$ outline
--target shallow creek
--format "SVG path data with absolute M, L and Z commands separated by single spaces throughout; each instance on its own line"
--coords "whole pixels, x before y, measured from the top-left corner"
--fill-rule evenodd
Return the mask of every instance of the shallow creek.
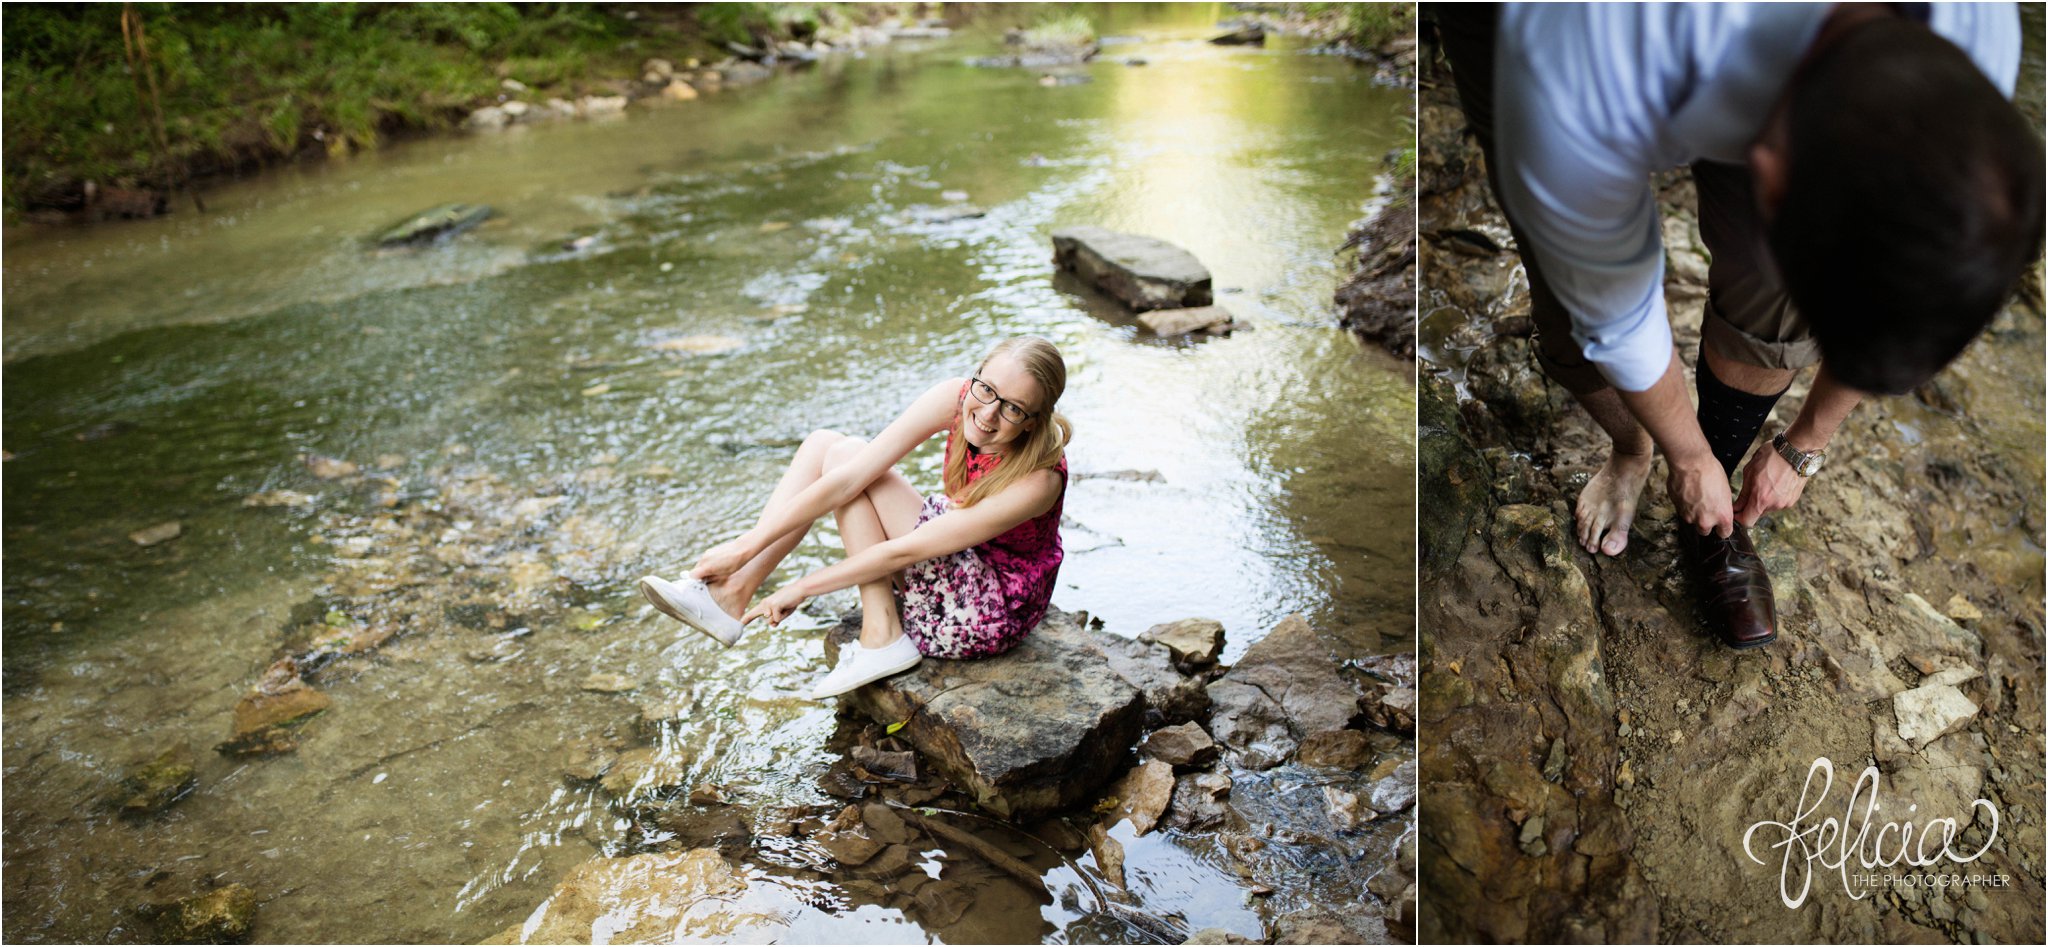
M 1412 621 L 1413 389 L 1405 366 L 1361 348 L 1333 326 L 1334 251 L 1372 189 L 1380 157 L 1410 136 L 1401 118 L 1411 95 L 1338 58 L 1204 45 L 1217 5 L 1132 13 L 1083 84 L 1042 87 L 1035 72 L 965 67 L 962 57 L 997 45 L 985 34 L 833 57 L 804 72 L 623 118 L 403 143 L 350 161 L 283 169 L 208 194 L 208 213 L 92 228 L 18 228 L 5 236 L 5 932 L 15 942 L 146 940 L 135 906 L 234 880 L 258 889 L 264 941 L 474 941 L 519 923 L 576 864 L 656 844 L 601 788 L 563 779 L 564 746 L 632 724 L 642 704 L 688 700 L 699 712 L 663 746 L 689 780 L 720 784 L 755 820 L 833 804 L 819 780 L 836 758 L 834 709 L 800 699 L 825 666 L 819 639 L 851 594 L 814 603 L 784 627 L 718 653 L 641 604 L 633 578 L 686 569 L 700 550 L 748 525 L 800 438 L 819 427 L 870 436 L 935 379 L 965 373 L 1000 338 L 1039 333 L 1061 345 L 1071 374 L 1063 409 L 1076 425 L 1058 606 L 1091 613 L 1116 635 L 1195 615 L 1226 625 L 1228 662 L 1291 612 L 1371 653 L 1409 648 Z M 769 937 L 805 941 L 1125 941 L 1144 938 L 1075 862 L 993 825 L 981 829 L 1042 869 L 1051 902 L 1004 878 L 963 868 L 973 910 L 909 910 L 758 844 L 735 853 Z M 1311 895 L 1331 863 L 1380 858 L 1400 819 L 1332 844 L 1275 847 L 1258 881 L 1275 889 L 1265 910 L 1214 834 L 1164 832 L 1124 840 L 1134 910 L 1257 936 L 1272 913 Z M 1082 222 L 1163 236 L 1195 252 L 1248 332 L 1197 341 L 1160 341 L 1051 269 L 1049 230 Z M 245 760 L 216 755 L 236 700 L 295 637 L 320 627 L 398 629 L 380 649 L 325 666 L 317 683 L 334 701 L 289 755 Z M 123 772 L 180 741 L 197 750 L 199 789 L 159 817 L 127 822 L 107 806 Z M 496 215 L 476 230 L 423 252 L 373 252 L 364 239 L 413 211 L 449 200 L 491 204 Z M 459 578 L 409 588 L 402 615 L 358 608 L 436 556 Z M 1320 800 L 1312 776 L 1290 767 L 1250 778 L 1274 804 Z M 840 546 L 827 518 L 785 564 L 785 578 L 835 560 Z M 937 489 L 937 440 L 904 464 L 921 491 Z M 933 223 L 956 190 L 986 215 Z M 170 520 L 181 535 L 145 548 L 128 534 Z M 325 480 L 304 455 L 348 460 L 357 472 Z M 593 671 L 631 680 L 629 694 L 584 689 Z

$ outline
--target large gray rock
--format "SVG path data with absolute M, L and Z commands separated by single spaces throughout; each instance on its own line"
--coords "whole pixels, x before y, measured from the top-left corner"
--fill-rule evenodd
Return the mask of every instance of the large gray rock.
M 1087 225 L 1053 231 L 1054 263 L 1072 272 L 1137 311 L 1207 306 L 1213 301 L 1210 273 L 1191 253 L 1161 240 Z
M 1233 750 L 1244 765 L 1258 770 L 1283 763 L 1305 739 L 1349 728 L 1361 712 L 1358 690 L 1339 672 L 1341 664 L 1303 618 L 1291 614 L 1249 650 L 1227 674 L 1207 686 L 1213 704 L 1210 731 L 1219 742 Z
M 988 810 L 1012 819 L 1032 817 L 1095 798 L 1094 791 L 1123 766 L 1143 724 L 1147 702 L 1140 690 L 1113 670 L 1101 640 L 1112 636 L 1083 630 L 1068 614 L 1053 608 L 1020 645 L 999 656 L 975 660 L 927 659 L 914 670 L 860 689 L 840 698 L 883 726 L 904 723 L 900 732 L 933 767 Z M 836 665 L 839 647 L 858 636 L 858 618 L 848 618 L 827 635 L 827 656 Z

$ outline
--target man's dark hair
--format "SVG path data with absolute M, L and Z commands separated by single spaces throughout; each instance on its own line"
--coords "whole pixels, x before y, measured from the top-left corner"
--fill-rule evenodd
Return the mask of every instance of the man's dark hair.
M 2035 258 L 2043 240 L 2044 155 L 2042 138 L 1960 49 L 1915 22 L 1886 18 L 1857 26 L 1804 63 L 1790 88 L 1787 180 L 1767 236 L 1792 302 L 1806 318 L 1833 374 L 1844 383 L 1867 392 L 1901 394 L 1921 385 L 1952 360 L 1986 327 Z

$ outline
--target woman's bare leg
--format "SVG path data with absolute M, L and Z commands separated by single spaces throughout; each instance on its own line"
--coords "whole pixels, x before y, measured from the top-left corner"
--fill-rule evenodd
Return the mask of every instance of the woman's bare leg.
M 759 588 L 808 532 L 809 523 L 779 537 L 740 569 L 722 580 L 709 584 L 714 600 L 730 614 L 736 617 L 744 613 Z M 764 507 L 758 523 L 772 518 L 797 495 L 821 478 L 828 452 L 836 445 L 848 439 L 846 435 L 830 430 L 816 430 L 806 437 Z
M 892 470 L 887 472 L 865 491 L 834 512 L 846 553 L 851 556 L 886 540 L 902 536 L 913 530 L 923 501 L 906 479 Z M 860 641 L 864 647 L 878 648 L 891 643 L 902 634 L 900 615 L 890 579 L 886 576 L 859 586 L 863 620 Z M 827 469 L 851 454 L 865 442 L 849 439 L 836 446 L 828 456 Z
M 834 431 L 820 430 L 808 435 L 765 505 L 761 520 L 773 519 L 797 495 L 821 478 L 823 473 L 854 455 L 867 442 Z M 731 615 L 743 614 L 762 585 L 808 532 L 810 523 L 784 534 L 726 579 L 709 585 L 715 601 Z M 902 475 L 890 470 L 869 485 L 868 493 L 879 493 L 881 506 L 887 509 L 888 526 L 899 528 L 883 530 L 889 538 L 913 528 L 923 500 Z M 877 501 L 864 494 L 849 502 L 849 506 L 866 501 L 872 510 Z M 846 538 L 842 526 L 842 540 L 849 543 L 849 554 L 857 551 Z M 860 543 L 861 550 L 880 539 Z

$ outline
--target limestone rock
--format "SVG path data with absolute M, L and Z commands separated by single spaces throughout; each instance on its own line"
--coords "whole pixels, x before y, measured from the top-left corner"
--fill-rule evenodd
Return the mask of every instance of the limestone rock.
M 1120 888 L 1125 885 L 1124 864 L 1124 850 L 1121 843 L 1107 834 L 1107 830 L 1100 823 L 1089 826 L 1090 848 L 1095 857 L 1098 870 L 1104 877 Z
M 1178 768 L 1203 768 L 1213 762 L 1220 753 L 1220 749 L 1211 737 L 1195 723 L 1187 722 L 1157 730 L 1147 736 L 1139 748 L 1144 754 Z
M 1212 301 L 1211 275 L 1189 252 L 1155 238 L 1116 232 L 1090 225 L 1056 230 L 1052 235 L 1055 263 L 1139 311 L 1209 305 Z
M 188 794 L 197 786 L 196 766 L 190 745 L 181 744 L 167 749 L 147 763 L 137 768 L 124 778 L 122 788 L 126 796 L 121 806 L 123 814 L 133 816 L 147 815 L 163 810 Z
M 689 761 L 686 756 L 673 750 L 666 752 L 657 747 L 643 747 L 622 753 L 604 774 L 602 786 L 616 797 L 645 797 L 675 793 L 687 788 L 689 776 Z
M 601 693 L 622 693 L 632 691 L 638 687 L 638 682 L 632 678 L 622 674 L 598 671 L 587 676 L 580 686 L 583 690 Z
M 1115 800 L 1115 807 L 1105 821 L 1113 825 L 1117 820 L 1128 818 L 1139 837 L 1149 833 L 1157 824 L 1172 799 L 1175 783 L 1171 764 L 1158 760 L 1148 760 L 1132 769 L 1109 790 L 1109 798 Z
M 1139 641 L 1164 645 L 1174 656 L 1177 666 L 1187 673 L 1194 673 L 1213 666 L 1219 658 L 1225 639 L 1225 629 L 1221 623 L 1210 619 L 1192 618 L 1153 626 L 1138 636 Z
M 149 547 L 176 538 L 182 534 L 182 524 L 176 520 L 161 523 L 130 533 L 128 538 L 138 546 Z
M 1413 806 L 1416 800 L 1418 771 L 1416 761 L 1412 759 L 1402 761 L 1392 773 L 1376 782 L 1369 791 L 1368 804 L 1376 811 L 1383 814 L 1395 813 Z
M 1894 695 L 1893 702 L 1900 737 L 1915 749 L 1923 748 L 1930 742 L 1967 725 L 1978 713 L 1979 707 L 1950 683 L 1930 683 Z
M 1338 669 L 1339 663 L 1305 620 L 1297 615 L 1284 619 L 1265 638 L 1253 645 L 1235 667 L 1207 688 L 1214 705 L 1210 729 L 1218 741 L 1238 753 L 1244 765 L 1258 770 L 1276 765 L 1294 753 L 1301 740 L 1319 734 L 1347 729 L 1360 712 L 1358 693 Z
M 747 886 L 715 850 L 696 849 L 683 852 L 644 854 L 623 858 L 597 858 L 573 869 L 526 921 L 511 926 L 486 943 L 507 944 L 671 943 L 683 939 L 723 940 L 743 931 L 767 929 L 774 921 L 763 916 L 733 915 L 719 903 L 744 892 Z
M 1262 27 L 1251 26 L 1218 36 L 1208 40 L 1213 45 L 1244 45 L 1263 46 L 1267 35 Z
M 1220 334 L 1228 331 L 1234 323 L 1234 314 L 1222 306 L 1212 305 L 1186 308 L 1158 309 L 1142 313 L 1137 317 L 1140 324 L 1155 335 L 1166 337 L 1185 335 L 1200 332 Z
M 1330 768 L 1359 770 L 1372 760 L 1373 752 L 1366 734 L 1362 731 L 1347 729 L 1314 734 L 1300 744 L 1297 755 L 1300 762 L 1307 765 Z
M 1210 828 L 1224 821 L 1229 814 L 1224 800 L 1229 796 L 1233 784 L 1231 778 L 1223 773 L 1206 772 L 1181 777 L 1175 784 L 1173 797 L 1167 818 L 1168 823 L 1178 828 L 1197 831 Z
M 905 724 L 899 733 L 941 774 L 989 810 L 1016 821 L 1096 798 L 1096 790 L 1121 765 L 1139 733 L 1145 710 L 1144 694 L 1109 668 L 1103 650 L 1092 640 L 1103 635 L 1083 630 L 1065 613 L 1053 608 L 1021 644 L 1001 656 L 967 661 L 928 659 L 914 670 L 862 688 L 840 698 L 881 725 Z M 838 648 L 858 635 L 857 617 L 837 626 L 827 638 L 828 660 L 836 661 Z
M 160 939 L 167 943 L 247 943 L 251 938 L 257 907 L 255 892 L 244 885 L 235 883 L 165 906 L 157 917 L 157 929 Z
M 1163 646 L 1104 633 L 1086 632 L 1090 647 L 1100 652 L 1110 669 L 1141 692 L 1149 709 L 1157 713 L 1159 722 L 1176 723 L 1198 719 L 1207 714 L 1210 702 L 1202 681 L 1188 677 L 1176 669 L 1171 650 Z
M 256 755 L 291 752 L 297 745 L 294 729 L 330 706 L 330 698 L 301 681 L 295 665 L 288 658 L 273 666 L 267 678 L 238 701 L 233 711 L 233 730 L 230 739 L 216 747 L 219 752 L 230 755 Z

